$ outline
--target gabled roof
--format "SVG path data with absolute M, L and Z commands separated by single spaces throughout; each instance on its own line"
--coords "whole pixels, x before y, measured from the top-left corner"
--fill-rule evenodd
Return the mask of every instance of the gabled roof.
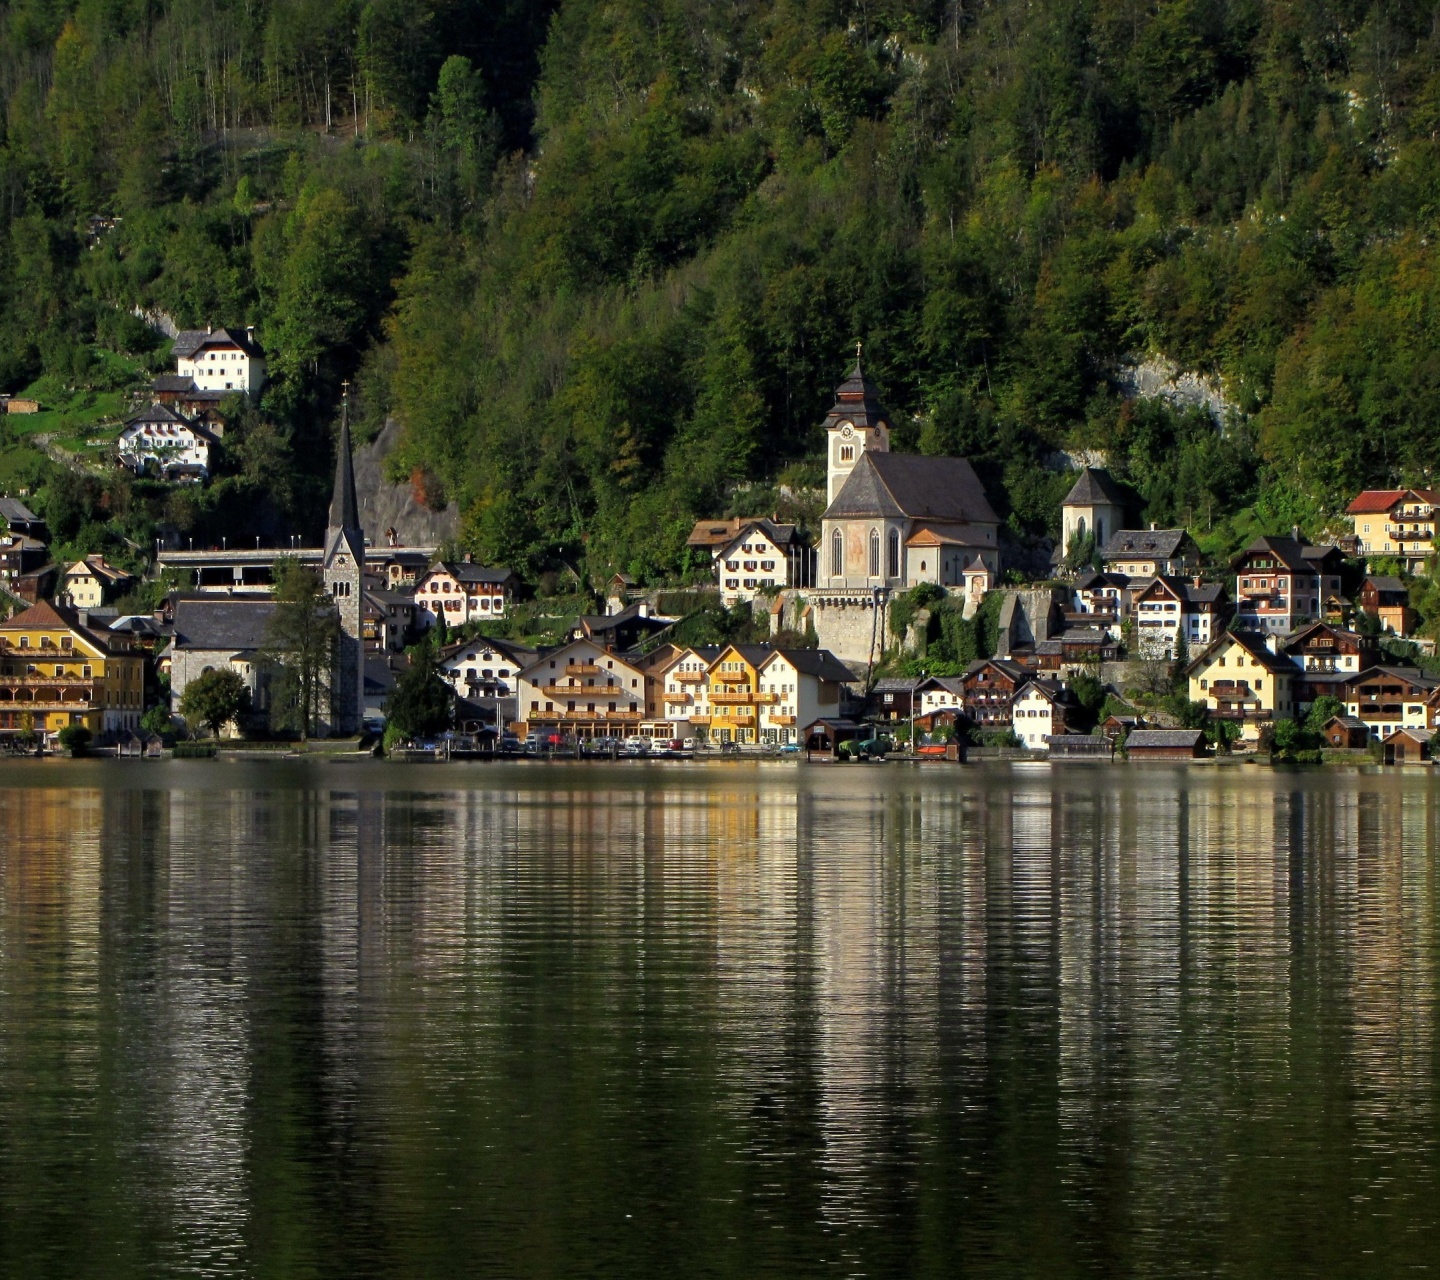
M 1062 506 L 1081 506 L 1112 505 L 1124 508 L 1126 500 L 1124 493 L 1104 468 L 1084 467 L 1072 488 L 1062 502 Z
M 458 582 L 465 584 L 476 584 L 503 585 L 515 579 L 513 571 L 503 566 L 489 567 L 461 561 L 438 561 L 432 570 L 443 570 Z
M 1406 738 L 1422 746 L 1427 746 L 1430 740 L 1430 734 L 1408 727 L 1400 727 L 1382 739 L 1382 743 L 1387 744 L 1394 742 L 1398 738 Z
M 466 658 L 468 654 L 481 649 L 489 649 L 498 653 L 521 669 L 535 661 L 538 655 L 538 650 L 509 641 L 482 636 L 446 645 L 437 656 L 441 666 Z
M 1150 748 L 1169 748 L 1180 747 L 1193 749 L 1204 737 L 1204 731 L 1200 729 L 1133 729 L 1128 736 L 1125 745 L 1127 750 Z
M 617 665 L 638 677 L 643 674 L 639 668 L 593 639 L 582 636 L 573 639 L 556 647 L 537 651 L 533 661 L 529 662 L 519 673 L 522 678 L 527 678 L 531 672 L 541 669 L 543 663 L 557 660 L 579 647 L 596 653 L 599 659 L 607 661 L 613 659 Z
M 1101 588 L 1113 588 L 1122 589 L 1128 587 L 1131 581 L 1128 575 L 1116 572 L 1101 572 L 1090 570 L 1079 575 L 1072 584 L 1073 590 L 1093 590 Z
M 1039 677 L 1032 677 L 1014 692 L 1017 701 L 1033 691 L 1053 704 L 1073 704 L 1075 699 L 1068 689 L 1058 681 Z
M 976 474 L 967 459 L 898 454 L 865 450 L 822 518 L 908 518 L 954 524 L 979 523 L 999 523 Z
M 1013 680 L 1024 680 L 1029 674 L 1023 666 L 1001 658 L 980 658 L 969 665 L 961 678 L 967 679 L 986 668 L 994 668 Z
M 980 547 L 994 545 L 989 541 L 978 536 L 966 526 L 960 526 L 918 522 L 914 530 L 906 540 L 906 545 L 913 547 L 938 546 Z M 981 568 L 985 567 L 980 560 Z
M 152 390 L 157 393 L 187 393 L 197 390 L 194 379 L 186 375 L 172 374 L 159 374 L 152 382 Z
M 90 555 L 72 565 L 67 570 L 67 576 L 78 576 L 88 573 L 103 582 L 113 585 L 133 580 L 135 575 L 110 565 L 97 555 Z
M 1350 676 L 1347 683 L 1357 685 L 1375 677 L 1377 673 L 1401 680 L 1419 689 L 1434 689 L 1440 686 L 1440 679 L 1427 675 L 1419 669 L 1385 664 L 1376 664 Z
M 1347 729 L 1368 731 L 1368 725 L 1361 719 L 1347 715 L 1334 715 L 1321 728 L 1328 728 L 1332 725 L 1338 724 Z
M 264 350 L 243 330 L 220 328 L 203 330 L 184 330 L 177 334 L 172 344 L 171 355 L 177 358 L 188 358 L 208 347 L 235 346 L 250 357 L 264 358 Z
M 37 524 L 41 523 L 41 519 L 20 501 L 9 497 L 0 497 L 0 516 L 6 523 Z
M 963 692 L 963 685 L 960 679 L 955 677 L 948 677 L 932 676 L 922 680 L 916 687 L 915 692 L 920 693 L 934 689 L 939 689 L 945 692 L 958 695 Z
M 153 425 L 169 425 L 193 428 L 195 424 L 170 406 L 158 403 L 149 405 L 139 410 L 126 419 L 125 426 L 126 430 L 136 426 Z
M 1168 529 L 1164 530 L 1117 530 L 1101 550 L 1102 559 L 1107 561 L 1119 558 L 1143 558 L 1170 559 L 1181 553 L 1184 543 L 1190 538 L 1186 529 Z
M 1283 567 L 1292 572 L 1320 573 L 1320 567 L 1316 562 L 1341 554 L 1336 546 L 1316 546 L 1292 537 L 1263 536 L 1256 539 L 1231 562 L 1238 567 L 1252 555 L 1267 554 L 1278 560 Z
M 745 521 L 737 517 L 696 521 L 687 540 L 687 546 L 712 548 L 724 545 L 731 541 Z
M 751 536 L 753 532 L 760 532 L 779 548 L 783 550 L 789 546 L 801 543 L 797 526 L 792 524 L 782 524 L 766 518 L 753 518 L 742 521 L 734 534 L 722 543 L 715 544 L 715 555 L 723 557 L 737 543 Z
M 1374 641 L 1370 638 L 1348 629 L 1321 620 L 1317 620 L 1297 629 L 1284 638 L 1283 643 L 1287 650 L 1304 643 L 1313 633 L 1320 632 L 1349 641 L 1361 648 L 1373 647 Z
M 777 659 L 782 658 L 789 662 L 798 672 L 820 680 L 835 683 L 853 683 L 857 678 L 854 673 L 828 650 L 787 648 L 774 651 L 758 665 L 761 670 Z
M 271 621 L 278 606 L 270 599 L 181 599 L 176 601 L 173 627 L 175 649 L 180 650 L 257 651 L 265 647 Z
M 42 600 L 0 623 L 0 632 L 35 630 L 66 630 L 85 641 L 101 654 L 109 654 L 115 652 L 104 633 L 82 625 L 78 614 L 69 607 L 49 601 Z
M 1380 514 L 1387 513 L 1404 501 L 1412 499 L 1440 506 L 1440 494 L 1433 490 L 1417 489 L 1364 490 L 1346 507 L 1346 514 Z
M 1225 646 L 1233 643 L 1242 649 L 1264 669 L 1274 674 L 1297 675 L 1303 674 L 1298 666 L 1289 658 L 1272 653 L 1267 646 L 1263 637 L 1255 633 L 1240 631 L 1229 631 L 1220 635 L 1186 667 L 1186 675 L 1190 674 L 1208 664 L 1212 657 Z
M 1378 591 L 1390 591 L 1407 592 L 1408 588 L 1400 578 L 1390 575 L 1367 575 L 1363 581 Z
M 920 677 L 886 677 L 875 681 L 872 687 L 872 692 L 912 692 L 918 688 L 922 682 Z
M 1163 594 L 1186 606 L 1213 605 L 1227 598 L 1224 584 L 1212 583 L 1198 583 L 1170 575 L 1158 575 L 1148 580 L 1140 589 L 1134 598 L 1138 602 L 1149 596 Z

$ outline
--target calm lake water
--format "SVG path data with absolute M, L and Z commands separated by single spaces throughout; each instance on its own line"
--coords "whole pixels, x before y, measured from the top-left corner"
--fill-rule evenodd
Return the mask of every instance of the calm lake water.
M 1419 773 L 1151 766 L 825 767 L 783 762 L 450 765 L 13 762 L 0 766 L 0 1269 L 3 1277 L 918 1276 L 1387 1276 L 1440 1267 L 1437 854 L 1440 784 Z

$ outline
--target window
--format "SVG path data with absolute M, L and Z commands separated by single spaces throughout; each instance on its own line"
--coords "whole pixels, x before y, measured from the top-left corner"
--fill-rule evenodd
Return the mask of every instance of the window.
M 839 529 L 832 532 L 831 545 L 831 576 L 841 576 L 844 570 L 843 535 Z M 22 648 L 27 642 L 22 638 Z
M 887 576 L 892 579 L 900 577 L 900 538 L 898 530 L 891 530 L 888 535 Z
M 842 445 L 839 452 L 841 462 L 849 462 L 854 460 L 854 447 L 851 445 Z
M 869 557 L 868 572 L 870 577 L 880 577 L 880 536 L 877 530 L 872 529 L 869 538 Z

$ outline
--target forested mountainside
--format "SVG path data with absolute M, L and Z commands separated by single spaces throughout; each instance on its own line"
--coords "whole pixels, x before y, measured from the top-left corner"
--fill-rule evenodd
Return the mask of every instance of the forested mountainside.
M 232 473 L 181 515 L 316 524 L 341 380 L 353 379 L 367 429 L 396 414 L 406 433 L 395 465 L 430 502 L 459 501 L 470 548 L 533 573 L 561 561 L 658 577 L 679 567 L 694 514 L 771 509 L 818 480 L 819 424 L 857 343 L 897 418 L 896 447 L 972 457 L 1017 537 L 1046 534 L 1069 479 L 1053 465 L 1058 451 L 1103 450 L 1158 522 L 1187 521 L 1220 545 L 1255 527 L 1320 526 L 1361 485 L 1429 482 L 1440 455 L 1440 6 L 1393 0 L 562 0 L 549 6 L 517 0 L 22 0 L 0 5 L 0 389 L 118 377 L 108 355 L 163 359 L 136 307 L 188 325 L 254 323 L 271 356 L 272 384 L 227 440 Z M 1126 362 L 1157 357 L 1216 380 L 1233 408 L 1222 417 L 1122 395 Z M 176 513 L 91 487 L 80 503 L 95 523 Z

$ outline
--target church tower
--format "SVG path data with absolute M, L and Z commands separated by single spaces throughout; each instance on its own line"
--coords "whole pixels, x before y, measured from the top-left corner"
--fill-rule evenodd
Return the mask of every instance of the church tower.
M 835 403 L 823 423 L 827 433 L 827 505 L 833 502 L 863 451 L 889 452 L 889 432 L 888 413 L 880 402 L 878 390 L 863 374 L 861 366 L 861 347 L 857 342 L 855 364 L 847 378 L 837 389 Z
M 364 653 L 362 627 L 364 555 L 364 538 L 359 519 L 348 419 L 348 387 L 342 405 L 342 426 L 337 451 L 336 473 L 322 562 L 323 581 L 338 609 L 340 629 L 333 693 L 332 732 L 341 735 L 358 733 L 362 727 L 364 703 Z

